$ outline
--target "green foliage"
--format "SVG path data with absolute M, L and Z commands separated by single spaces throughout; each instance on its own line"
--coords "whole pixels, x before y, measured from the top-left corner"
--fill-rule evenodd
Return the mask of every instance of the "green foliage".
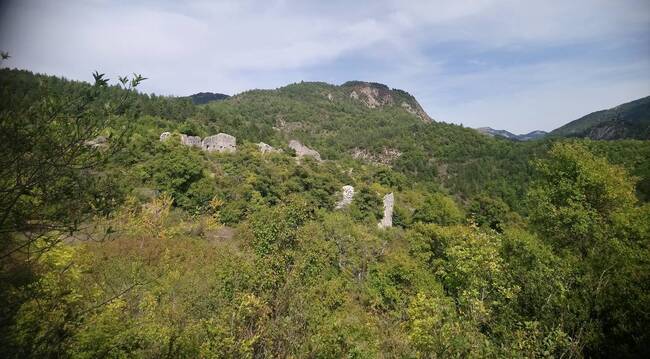
M 421 206 L 416 209 L 413 215 L 413 222 L 432 223 L 443 225 L 449 225 L 461 223 L 464 217 L 462 212 L 451 198 L 439 193 L 434 193 L 425 198 Z
M 161 151 L 153 156 L 142 168 L 140 173 L 143 181 L 152 185 L 158 190 L 170 194 L 177 205 L 188 210 L 205 210 L 209 202 L 216 193 L 213 182 L 204 177 L 203 162 L 198 153 L 180 145 L 161 146 Z
M 647 290 L 647 275 L 650 271 L 650 263 L 646 260 L 649 238 L 646 225 L 648 216 L 647 204 L 637 208 L 634 193 L 634 182 L 621 167 L 609 164 L 606 159 L 594 156 L 582 146 L 575 144 L 557 144 L 549 153 L 549 158 L 538 163 L 540 180 L 531 190 L 529 197 L 531 201 L 531 221 L 540 235 L 559 253 L 577 269 L 572 299 L 573 305 L 582 311 L 582 323 L 575 327 L 583 333 L 587 353 L 622 353 L 627 356 L 644 351 L 641 343 L 647 340 L 646 331 L 638 328 L 647 326 L 650 321 L 648 316 L 638 311 L 648 304 L 648 297 L 638 292 Z M 622 293 L 627 293 L 623 299 Z
M 133 91 L 145 79 L 136 73 L 129 83 L 124 77 L 120 85 L 110 88 L 104 74 L 94 73 L 94 85 L 78 84 L 41 77 L 41 82 L 29 73 L 2 69 L 0 75 L 3 94 L 0 104 L 0 142 L 4 143 L 0 158 L 0 185 L 2 189 L 0 199 L 0 259 L 25 250 L 39 240 L 49 240 L 53 243 L 61 239 L 52 233 L 71 233 L 78 230 L 82 222 L 97 214 L 107 214 L 120 200 L 123 193 L 118 187 L 119 180 L 102 173 L 103 165 L 123 149 L 132 129 L 130 123 L 136 115 L 133 105 Z
M 458 317 L 452 300 L 444 297 L 429 297 L 419 292 L 409 307 L 408 312 L 410 318 L 409 325 L 409 338 L 419 353 L 418 357 L 432 357 L 436 358 L 455 357 L 488 357 L 492 349 L 487 345 L 488 341 L 474 328 Z
M 369 187 L 364 186 L 357 189 L 355 195 L 353 203 L 350 207 L 349 212 L 353 218 L 360 221 L 375 222 L 382 218 L 382 202 L 379 195 L 373 192 Z
M 608 231 L 614 224 L 617 214 L 632 207 L 636 201 L 634 194 L 634 183 L 623 168 L 611 165 L 604 159 L 595 157 L 580 145 L 568 144 L 557 144 L 549 152 L 549 159 L 538 161 L 537 166 L 540 181 L 530 191 L 528 196 L 531 207 L 530 220 L 544 236 L 561 247 L 568 246 L 585 252 L 594 245 L 594 241 L 598 241 L 609 235 Z
M 504 222 L 510 210 L 506 203 L 497 198 L 493 198 L 486 196 L 479 196 L 473 200 L 469 208 L 469 211 L 472 221 L 481 227 L 486 226 L 498 232 L 502 232 L 504 228 Z
M 644 186 L 650 174 L 648 141 L 549 140 L 519 143 L 490 138 L 459 126 L 423 122 L 397 105 L 371 109 L 349 97 L 350 87 L 305 82 L 270 91 L 255 90 L 197 107 L 188 99 L 129 93 L 130 102 L 119 115 L 106 117 L 105 110 L 126 94 L 123 88 L 104 86 L 104 76 L 97 73 L 96 87 L 19 71 L 0 70 L 2 123 L 12 135 L 27 136 L 32 152 L 16 140 L 10 143 L 25 169 L 36 170 L 49 159 L 62 161 L 57 152 L 70 129 L 74 107 L 46 126 L 36 123 L 57 98 L 95 93 L 81 117 L 104 125 L 91 129 L 110 139 L 108 150 L 79 145 L 78 167 L 54 171 L 45 166 L 41 183 L 20 195 L 7 224 L 73 224 L 42 231 L 41 239 L 3 259 L 0 268 L 0 343 L 5 357 L 139 357 L 143 358 L 376 357 L 434 358 L 439 357 L 640 357 L 647 353 L 650 294 L 650 211 Z M 237 136 L 236 153 L 207 153 L 180 145 L 177 133 L 205 136 L 222 131 Z M 326 161 L 295 160 L 285 144 L 294 138 L 319 151 Z M 377 229 L 384 194 L 395 194 L 394 229 Z M 353 185 L 356 193 L 349 208 L 335 209 L 343 185 Z M 2 251 L 11 250 L 31 231 L 2 234 Z M 5 153 L 4 185 L 20 177 Z M 261 154 L 255 144 L 264 141 L 285 152 Z M 409 94 L 393 90 L 396 100 L 416 104 Z M 168 141 L 158 141 L 163 130 L 175 133 Z M 88 233 L 76 231 L 82 221 Z

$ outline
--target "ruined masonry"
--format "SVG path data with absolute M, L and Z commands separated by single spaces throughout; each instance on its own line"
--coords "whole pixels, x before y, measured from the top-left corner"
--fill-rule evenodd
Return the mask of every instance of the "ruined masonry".
M 291 140 L 289 143 L 289 147 L 295 150 L 296 154 L 299 159 L 304 157 L 307 156 L 312 157 L 318 161 L 322 161 L 321 160 L 320 154 L 316 151 L 300 143 L 299 141 L 295 140 Z
M 392 221 L 394 202 L 394 196 L 392 192 L 383 197 L 384 213 L 383 219 L 378 223 L 378 227 L 382 229 L 385 228 L 392 227 Z
M 204 151 L 211 152 L 217 151 L 218 152 L 236 152 L 236 137 L 223 133 L 219 133 L 219 134 L 207 137 L 202 141 L 202 148 Z
M 342 187 L 342 199 L 336 204 L 335 208 L 337 209 L 341 209 L 346 207 L 350 205 L 352 202 L 354 196 L 355 190 L 354 192 L 354 187 L 349 185 L 346 185 Z
M 191 136 L 184 134 L 180 134 L 180 142 L 184 145 L 190 147 L 196 147 L 208 152 L 236 152 L 236 137 L 224 133 L 220 133 L 216 135 L 207 137 L 203 140 L 198 136 Z M 169 132 L 163 132 L 160 136 L 160 141 L 165 141 L 173 135 Z
M 182 144 L 191 147 L 201 147 L 201 138 L 198 136 L 190 136 L 183 134 L 181 134 L 181 138 L 180 140 Z
M 265 154 L 268 153 L 278 153 L 283 151 L 280 149 L 276 149 L 273 147 L 263 142 L 261 142 L 257 144 L 257 145 L 261 153 Z
M 160 137 L 160 141 L 165 141 L 169 138 L 171 137 L 171 133 L 169 132 L 164 132 L 162 133 L 161 133 Z

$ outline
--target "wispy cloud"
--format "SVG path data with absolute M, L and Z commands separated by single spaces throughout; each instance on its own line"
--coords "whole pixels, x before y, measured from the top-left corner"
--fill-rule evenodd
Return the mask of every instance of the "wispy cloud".
M 144 0 L 131 2 L 102 0 L 38 1 L 27 0 L 6 3 L 0 10 L 0 48 L 11 52 L 13 57 L 8 65 L 79 79 L 88 79 L 90 72 L 98 69 L 114 75 L 126 72 L 142 72 L 150 78 L 143 89 L 157 93 L 182 95 L 200 91 L 238 92 L 251 88 L 271 88 L 302 80 L 322 80 L 340 82 L 351 79 L 364 79 L 382 82 L 413 92 L 434 118 L 472 126 L 487 125 L 526 132 L 536 128 L 548 129 L 590 111 L 650 94 L 650 4 L 645 0 L 588 0 L 531 2 L 514 0 L 368 1 L 214 1 L 194 0 L 186 2 Z

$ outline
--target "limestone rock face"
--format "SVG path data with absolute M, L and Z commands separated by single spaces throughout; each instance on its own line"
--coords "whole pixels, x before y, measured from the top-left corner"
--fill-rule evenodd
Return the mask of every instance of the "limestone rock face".
M 349 185 L 346 185 L 342 187 L 342 199 L 337 203 L 335 208 L 338 209 L 344 208 L 350 205 L 352 202 L 354 196 L 355 190 L 354 192 L 354 187 Z
M 405 109 L 408 112 L 415 115 L 418 115 L 416 111 L 413 109 L 411 105 L 405 102 L 402 102 L 401 105 L 401 107 Z
M 201 138 L 198 136 L 189 136 L 185 134 L 181 134 L 181 136 L 180 140 L 183 145 L 190 147 L 201 147 Z
M 360 100 L 369 108 L 378 108 L 387 105 L 391 105 L 394 103 L 394 99 L 390 90 L 386 85 L 364 82 L 353 82 L 344 84 L 352 88 L 350 96 L 353 100 Z
M 391 89 L 387 86 L 383 84 L 370 82 L 358 81 L 349 81 L 340 86 L 349 90 L 349 97 L 353 100 L 360 101 L 367 107 L 372 109 L 399 104 L 401 108 L 407 112 L 419 117 L 423 122 L 431 122 L 432 120 L 426 113 L 414 97 L 407 92 L 397 89 Z
M 300 143 L 299 141 L 295 140 L 291 140 L 289 143 L 289 147 L 295 150 L 296 154 L 298 158 L 302 158 L 306 156 L 312 157 L 318 161 L 322 161 L 321 160 L 320 154 L 316 151 Z
M 394 196 L 392 192 L 383 197 L 384 213 L 383 219 L 378 223 L 378 227 L 382 229 L 385 228 L 392 227 L 392 221 L 394 202 Z
M 354 158 L 362 160 L 379 165 L 391 165 L 395 160 L 399 158 L 402 154 L 399 150 L 393 148 L 389 148 L 383 147 L 382 152 L 376 153 L 370 152 L 369 150 L 361 148 L 354 148 L 351 153 Z
M 236 137 L 223 133 L 219 133 L 219 134 L 207 137 L 202 141 L 202 146 L 201 146 L 204 151 L 211 152 L 217 151 L 220 152 L 236 152 Z
M 275 153 L 282 152 L 282 150 L 281 149 L 277 149 L 263 142 L 261 142 L 257 144 L 257 145 L 260 150 L 260 152 L 264 154 L 269 153 Z
M 95 138 L 96 139 L 85 141 L 84 143 L 85 145 L 90 147 L 99 149 L 103 149 L 108 147 L 108 139 L 103 136 L 99 136 Z
M 403 102 L 401 103 L 401 107 L 405 109 L 408 112 L 419 117 L 423 122 L 432 122 L 432 120 L 424 110 L 414 98 L 413 99 L 413 106 L 407 102 Z
M 171 137 L 171 133 L 169 132 L 165 132 L 161 133 L 160 137 L 160 141 L 165 141 Z

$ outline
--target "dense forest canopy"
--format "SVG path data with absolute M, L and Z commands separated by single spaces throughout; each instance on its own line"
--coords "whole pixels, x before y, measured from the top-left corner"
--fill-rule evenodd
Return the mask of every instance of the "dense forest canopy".
M 526 142 L 515 142 L 483 135 L 475 130 L 429 120 L 411 94 L 382 85 L 354 81 L 338 86 L 322 83 L 296 83 L 274 90 L 254 90 L 197 106 L 189 99 L 140 94 L 135 89 L 144 78 L 135 74 L 112 85 L 99 73 L 91 84 L 4 68 L 0 72 L 1 199 L 0 246 L 0 344 L 4 357 L 117 357 L 186 358 L 276 357 L 435 358 L 458 357 L 647 357 L 650 328 L 650 141 L 627 139 L 608 141 L 558 137 Z M 182 135 L 205 137 L 219 133 L 236 136 L 236 152 L 208 152 L 181 144 Z M 323 162 L 307 157 L 298 160 L 288 141 L 297 140 L 320 153 Z M 391 192 L 395 200 L 391 228 L 377 228 L 384 212 L 382 199 Z M 338 209 L 343 185 L 355 188 L 350 205 Z M 282 151 L 260 152 L 260 141 Z

